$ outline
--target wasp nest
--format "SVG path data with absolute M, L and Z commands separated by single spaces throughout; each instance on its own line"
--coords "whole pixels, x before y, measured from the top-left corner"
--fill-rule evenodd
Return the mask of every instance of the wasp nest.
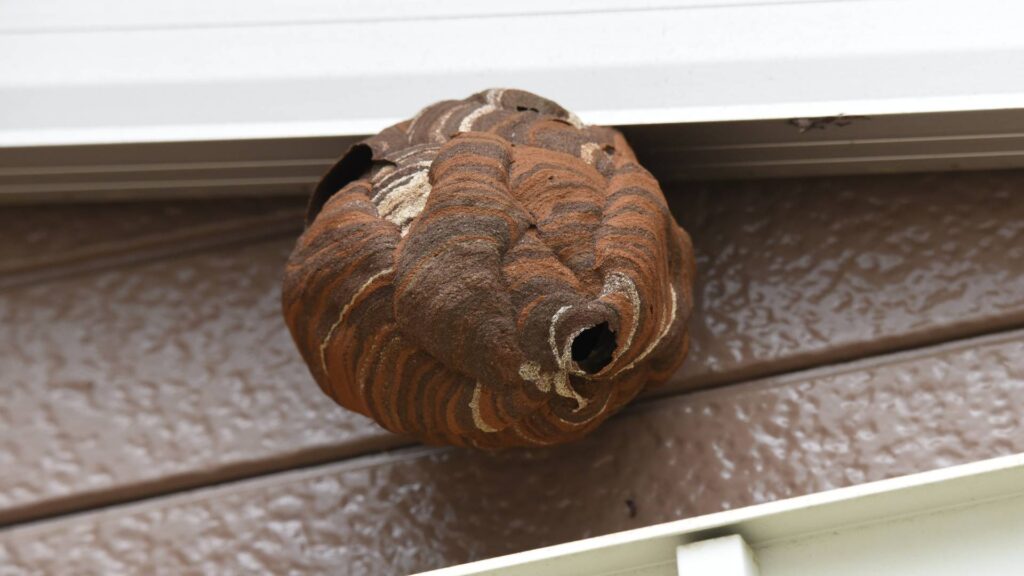
M 523 91 L 494 89 L 457 101 L 440 102 L 352 147 L 322 180 L 310 203 L 307 225 L 287 264 L 283 295 L 284 314 L 297 345 L 320 387 L 341 405 L 369 416 L 388 429 L 429 442 L 492 448 L 557 444 L 582 437 L 648 387 L 666 381 L 679 366 L 687 351 L 686 321 L 691 311 L 694 264 L 689 237 L 674 221 L 656 180 L 638 162 L 622 135 L 612 128 L 583 125 L 574 115 L 553 102 Z

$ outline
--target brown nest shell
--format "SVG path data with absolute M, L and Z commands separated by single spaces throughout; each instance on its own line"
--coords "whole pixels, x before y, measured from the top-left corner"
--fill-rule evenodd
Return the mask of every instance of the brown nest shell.
M 689 237 L 674 221 L 656 179 L 640 165 L 622 135 L 612 128 L 582 125 L 575 116 L 550 100 L 519 90 L 492 89 L 459 101 L 445 101 L 352 147 L 318 185 L 310 204 L 306 227 L 287 264 L 283 294 L 284 318 L 319 387 L 340 404 L 370 417 L 389 430 L 428 442 L 493 448 L 558 444 L 582 437 L 650 386 L 666 381 L 679 366 L 687 351 L 686 321 L 691 312 L 694 263 Z

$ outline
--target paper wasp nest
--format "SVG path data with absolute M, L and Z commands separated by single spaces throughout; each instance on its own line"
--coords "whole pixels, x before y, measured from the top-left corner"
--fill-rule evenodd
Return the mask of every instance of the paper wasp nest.
M 679 366 L 687 351 L 686 322 L 692 307 L 693 256 L 688 235 L 675 223 L 656 180 L 640 165 L 622 135 L 611 128 L 582 125 L 574 115 L 549 100 L 522 91 L 492 89 L 459 101 L 445 101 L 352 147 L 322 180 L 311 201 L 306 228 L 287 263 L 283 295 L 284 314 L 296 343 L 320 387 L 341 405 L 369 416 L 388 429 L 429 442 L 492 448 L 556 444 L 580 438 L 633 399 L 644 387 L 664 382 Z

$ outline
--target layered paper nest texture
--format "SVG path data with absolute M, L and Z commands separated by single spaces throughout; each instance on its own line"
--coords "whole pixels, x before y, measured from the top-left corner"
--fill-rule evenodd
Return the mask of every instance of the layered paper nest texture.
M 445 101 L 352 147 L 324 178 L 311 199 L 306 228 L 287 263 L 283 294 L 284 317 L 319 387 L 341 405 L 371 417 L 387 429 L 428 442 L 492 448 L 557 444 L 583 437 L 645 389 L 668 379 L 684 359 L 687 347 L 686 322 L 692 308 L 693 259 L 689 236 L 675 223 L 656 180 L 638 162 L 622 134 L 611 128 L 585 125 L 556 103 L 523 91 L 494 89 L 457 101 Z

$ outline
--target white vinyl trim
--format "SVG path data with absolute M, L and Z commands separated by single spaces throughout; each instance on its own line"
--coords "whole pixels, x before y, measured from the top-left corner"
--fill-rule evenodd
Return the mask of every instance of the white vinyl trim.
M 522 87 L 548 96 L 577 111 L 586 122 L 617 125 L 742 120 L 836 115 L 869 115 L 1024 107 L 1024 66 L 1023 3 L 987 0 L 670 1 L 601 0 L 588 9 L 583 2 L 482 3 L 465 0 L 384 3 L 314 0 L 284 4 L 270 1 L 191 0 L 180 3 L 120 0 L 97 6 L 70 0 L 0 2 L 0 146 L 20 146 L 370 134 L 436 100 L 462 96 L 493 85 Z
M 855 486 L 637 529 L 429 572 L 422 576 L 522 576 L 541 573 L 550 576 L 588 575 L 613 576 L 685 576 L 709 574 L 731 574 L 849 576 L 869 574 L 877 576 L 992 574 L 1019 574 L 1024 563 L 1024 453 Z M 723 569 L 702 572 L 710 566 Z
M 214 0 L 113 0 L 97 5 L 70 0 L 0 1 L 0 200 L 282 193 L 305 193 L 326 166 L 354 140 L 407 117 L 434 100 L 462 97 L 490 86 L 517 86 L 549 97 L 576 111 L 585 122 L 632 127 L 642 141 L 649 126 L 661 140 L 655 148 L 636 146 L 661 179 L 800 175 L 1024 166 L 1024 67 L 1024 3 L 988 0 L 580 0 L 485 3 L 467 0 L 360 2 L 353 0 L 300 0 L 293 2 Z M 259 174 L 216 173 L 225 158 L 266 164 Z M 190 166 L 178 175 L 145 173 L 148 166 Z M 297 160 L 308 168 L 272 169 Z M 133 143 L 151 153 L 122 153 Z M 220 150 L 206 161 L 207 143 Z M 297 145 L 311 154 L 298 158 L 292 148 Z
M 676 569 L 679 575 L 692 576 L 760 576 L 760 570 L 754 553 L 740 535 L 735 534 L 695 542 L 678 546 L 676 550 Z

